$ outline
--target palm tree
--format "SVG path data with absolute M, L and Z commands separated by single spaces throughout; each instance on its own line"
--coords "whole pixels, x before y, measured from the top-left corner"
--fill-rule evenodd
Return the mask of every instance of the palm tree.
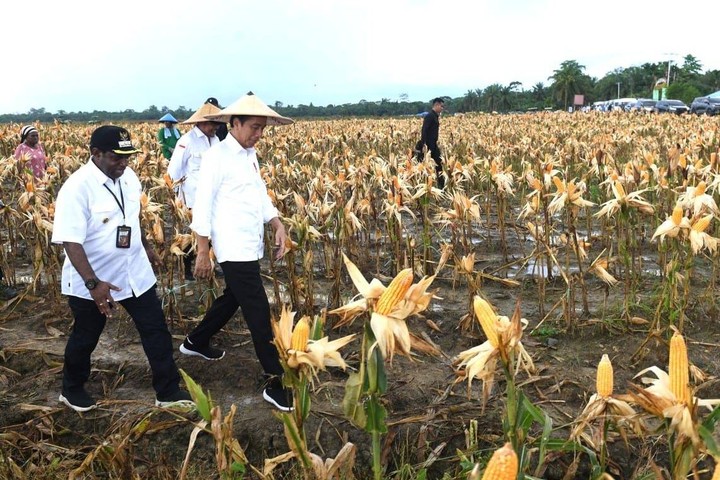
M 586 67 L 573 60 L 567 60 L 561 63 L 560 69 L 554 71 L 553 75 L 547 79 L 554 81 L 551 87 L 555 90 L 558 100 L 563 101 L 565 109 L 567 109 L 570 95 L 580 92 L 583 86 L 587 85 L 587 76 L 582 72 Z
M 484 97 L 488 110 L 492 112 L 498 110 L 500 106 L 500 102 L 502 94 L 503 87 L 499 84 L 496 83 L 489 86 L 484 90 Z

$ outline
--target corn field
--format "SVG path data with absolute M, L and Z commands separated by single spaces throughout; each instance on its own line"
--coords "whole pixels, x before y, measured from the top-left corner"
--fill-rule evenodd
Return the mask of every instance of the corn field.
M 10 413 L 0 419 L 0 478 L 144 478 L 649 478 L 711 478 L 720 450 L 716 444 L 718 352 L 718 253 L 720 121 L 713 117 L 612 113 L 569 114 L 557 112 L 516 115 L 466 115 L 441 118 L 440 143 L 445 161 L 446 188 L 437 189 L 432 158 L 418 163 L 411 155 L 421 127 L 417 119 L 299 121 L 292 126 L 268 129 L 257 148 L 264 180 L 292 240 L 288 255 L 278 263 L 266 256 L 262 263 L 274 313 L 276 342 L 296 404 L 293 414 L 263 415 L 281 430 L 282 444 L 252 450 L 252 436 L 236 417 L 243 409 L 214 385 L 212 401 L 204 387 L 221 379 L 180 364 L 199 410 L 195 414 L 109 404 L 103 428 L 86 435 L 87 424 L 56 405 L 6 401 Z M 63 249 L 50 243 L 55 197 L 64 180 L 90 158 L 87 146 L 94 125 L 36 124 L 49 159 L 46 177 L 34 179 L 25 160 L 12 158 L 21 125 L 0 125 L 1 242 L 0 269 L 19 295 L 0 304 L 0 330 L 6 339 L 28 313 L 46 309 L 43 334 L 58 337 L 71 326 L 59 289 Z M 158 274 L 158 290 L 173 334 L 182 337 L 202 314 L 223 280 L 193 285 L 183 281 L 183 251 L 194 241 L 187 227 L 191 215 L 177 199 L 156 139 L 157 124 L 126 124 L 141 152 L 129 162 L 144 186 L 143 226 L 165 266 Z M 36 377 L 26 379 L 17 364 L 21 355 L 48 353 L 0 340 L 0 388 L 10 400 L 22 389 L 39 388 Z M 164 432 L 182 438 L 183 455 L 175 462 L 147 460 L 138 445 Z M 422 369 L 429 388 L 411 414 L 397 403 L 402 377 Z M 45 361 L 53 378 L 41 384 L 44 389 L 58 388 L 61 357 Z M 572 342 L 581 343 L 582 369 L 563 348 Z M 125 380 L 118 374 L 103 374 L 110 395 Z M 68 448 L 61 439 L 67 430 L 85 438 Z M 322 428 L 336 431 L 338 439 L 328 440 Z

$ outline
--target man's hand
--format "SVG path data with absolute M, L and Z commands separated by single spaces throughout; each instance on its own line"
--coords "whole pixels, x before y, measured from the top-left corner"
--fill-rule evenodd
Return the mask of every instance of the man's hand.
M 194 273 L 194 277 L 201 280 L 206 280 L 212 278 L 213 269 L 212 264 L 209 253 L 203 254 L 199 252 L 196 257 L 195 262 Z
M 286 241 L 288 240 L 286 232 L 284 226 L 277 216 L 269 222 L 272 227 L 274 231 L 274 237 L 275 249 L 274 260 L 280 260 L 287 252 L 287 248 Z
M 117 308 L 117 304 L 112 297 L 110 293 L 111 290 L 120 291 L 121 289 L 108 282 L 103 281 L 99 281 L 96 287 L 89 291 L 92 298 L 96 304 L 100 313 L 110 318 L 112 318 L 114 310 Z

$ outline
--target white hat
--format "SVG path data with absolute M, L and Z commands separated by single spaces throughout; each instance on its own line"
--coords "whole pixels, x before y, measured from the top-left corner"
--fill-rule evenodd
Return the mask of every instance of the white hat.
M 216 121 L 220 121 L 213 118 L 207 118 L 211 115 L 217 114 L 220 110 L 219 108 L 211 104 L 205 103 L 189 118 L 181 123 L 184 124 L 190 124 L 203 122 Z
M 206 115 L 209 119 L 214 121 L 229 122 L 231 116 L 238 115 L 267 117 L 267 125 L 286 125 L 294 123 L 292 119 L 282 116 L 267 106 L 264 102 L 251 92 L 248 93 L 216 114 Z

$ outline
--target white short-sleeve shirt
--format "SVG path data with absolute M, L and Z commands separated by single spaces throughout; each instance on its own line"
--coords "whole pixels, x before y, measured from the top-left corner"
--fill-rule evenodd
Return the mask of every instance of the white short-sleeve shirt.
M 184 180 L 178 187 L 178 196 L 185 204 L 189 209 L 194 207 L 197 185 L 202 157 L 203 152 L 219 142 L 217 136 L 208 137 L 195 125 L 193 129 L 186 133 L 178 140 L 168 166 L 168 175 L 175 181 L 180 181 L 184 176 Z
M 244 149 L 230 133 L 224 140 L 207 150 L 203 155 L 191 227 L 197 234 L 211 238 L 214 251 L 219 262 L 230 261 L 254 261 L 263 257 L 264 249 L 263 237 L 265 224 L 278 215 L 277 209 L 273 205 L 259 171 L 259 167 L 255 149 Z
M 107 176 L 91 160 L 70 176 L 60 189 L 56 201 L 52 243 L 71 242 L 81 244 L 98 279 L 111 283 L 122 290 L 110 293 L 116 301 L 143 294 L 156 283 L 156 278 L 142 243 L 142 233 L 140 225 L 140 199 L 142 187 L 135 173 L 128 167 L 115 182 Z M 62 294 L 93 299 L 83 280 L 66 255 L 62 270 Z M 122 225 L 131 227 L 130 249 L 116 247 L 117 227 Z M 124 205 L 124 218 L 119 203 Z

